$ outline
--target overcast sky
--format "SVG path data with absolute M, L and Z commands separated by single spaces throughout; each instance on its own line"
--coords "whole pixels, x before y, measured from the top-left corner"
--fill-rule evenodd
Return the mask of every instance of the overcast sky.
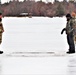
M 2 3 L 9 2 L 11 0 L 1 0 Z M 44 1 L 49 1 L 53 2 L 55 0 L 41 0 Z M 18 0 L 21 1 L 25 1 L 23 0 Z M 62 1 L 64 0 L 60 0 L 58 1 Z M 39 0 L 35 0 L 37 1 Z
M 2 3 L 9 2 L 11 0 L 1 0 Z M 23 0 L 18 0 L 21 1 L 25 1 Z

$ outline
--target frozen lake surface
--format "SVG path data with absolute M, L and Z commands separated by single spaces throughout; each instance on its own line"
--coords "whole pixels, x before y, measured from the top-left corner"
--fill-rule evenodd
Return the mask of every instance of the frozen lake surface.
M 57 56 L 43 57 L 21 57 L 23 56 L 19 57 L 14 57 L 2 55 L 0 55 L 0 75 L 76 75 L 76 54 L 72 54 L 74 55 L 61 56 Z
M 54 18 L 42 17 L 24 18 L 15 18 L 9 17 L 11 18 L 6 17 L 4 18 L 3 19 L 3 24 L 5 31 L 3 34 L 3 41 L 1 45 L 0 49 L 4 51 L 4 54 L 2 55 L 0 55 L 0 75 L 76 75 L 76 54 L 73 54 L 69 55 L 65 53 L 68 49 L 67 40 L 66 42 L 66 37 L 65 33 L 62 35 L 60 34 L 62 29 L 65 27 L 66 23 L 66 19 L 65 17 L 61 18 Z M 53 53 L 54 52 L 56 53 Z

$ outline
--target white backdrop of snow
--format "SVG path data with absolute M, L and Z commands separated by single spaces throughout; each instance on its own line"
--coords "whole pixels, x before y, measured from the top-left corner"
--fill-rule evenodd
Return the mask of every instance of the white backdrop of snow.
M 6 17 L 4 18 L 3 19 L 3 24 L 5 31 L 3 34 L 3 41 L 1 45 L 1 51 L 2 49 L 5 53 L 14 52 L 52 52 L 50 51 L 61 52 L 59 51 L 63 52 L 67 50 L 68 48 L 68 46 L 66 38 L 66 34 L 61 35 L 60 33 L 63 27 L 64 28 L 66 24 L 66 19 L 65 17 L 61 18 L 55 18 L 41 17 L 25 18 L 15 18 L 9 17 L 11 18 Z M 11 57 L 3 56 L 4 54 L 1 56 L 0 54 L 0 75 L 25 75 L 23 74 L 28 75 L 76 75 L 76 54 L 70 55 L 65 56 L 67 57 L 62 56 L 56 57 L 58 56 L 52 57 L 54 56 L 50 57 Z
M 4 17 L 2 22 L 4 27 L 5 31 L 3 34 L 3 41 L 1 45 L 1 50 L 3 50 L 5 52 L 53 52 L 51 51 L 57 52 L 62 51 L 66 51 L 68 50 L 68 46 L 66 38 L 66 34 L 65 33 L 62 35 L 61 36 L 61 31 L 66 25 L 66 18 L 64 17 L 59 17 L 61 18 L 56 17 L 52 18 L 44 17 L 34 17 L 30 18 L 26 17 L 28 18 L 22 17 L 24 18 L 10 17 Z

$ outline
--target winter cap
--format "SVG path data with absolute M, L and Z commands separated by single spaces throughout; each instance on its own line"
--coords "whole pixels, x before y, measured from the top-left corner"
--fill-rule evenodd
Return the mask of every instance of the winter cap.
M 72 18 L 71 17 L 71 15 L 69 13 L 65 16 L 68 17 Z

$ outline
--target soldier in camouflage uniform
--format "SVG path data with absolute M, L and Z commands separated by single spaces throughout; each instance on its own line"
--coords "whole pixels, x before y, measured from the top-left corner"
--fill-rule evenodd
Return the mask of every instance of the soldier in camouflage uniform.
M 0 45 L 2 42 L 2 34 L 4 31 L 3 24 L 2 23 L 2 19 L 0 17 Z M 4 53 L 2 52 L 4 51 L 0 51 L 0 54 Z
M 73 24 L 74 28 L 74 41 L 76 45 L 76 13 L 72 12 L 71 16 L 72 14 L 72 21 L 74 25 Z
M 69 51 L 67 52 L 68 54 L 75 53 L 75 47 L 73 38 L 74 36 L 74 26 L 72 18 L 70 14 L 68 14 L 66 15 L 67 21 L 66 27 L 61 31 L 61 33 L 62 35 L 64 31 L 66 31 L 67 37 L 67 42 L 69 46 Z

